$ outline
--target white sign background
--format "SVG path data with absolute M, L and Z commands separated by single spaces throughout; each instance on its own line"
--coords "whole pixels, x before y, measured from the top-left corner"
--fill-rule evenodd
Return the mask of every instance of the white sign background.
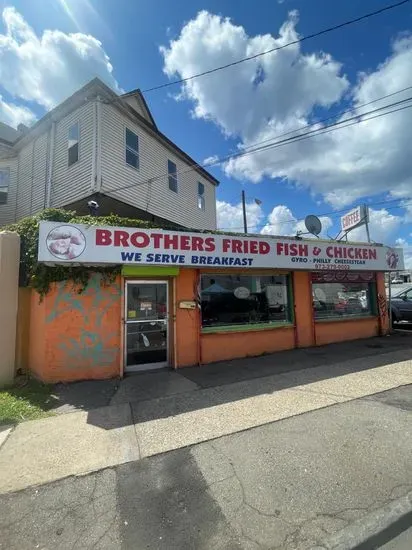
M 382 246 L 370 246 L 366 244 L 347 244 L 332 241 L 299 240 L 291 238 L 283 238 L 251 236 L 246 237 L 230 235 L 163 231 L 165 230 L 67 224 L 52 222 L 40 222 L 38 260 L 50 264 L 83 264 L 172 265 L 202 268 L 211 267 L 274 268 L 309 270 L 350 270 L 387 271 L 404 269 L 403 249 Z

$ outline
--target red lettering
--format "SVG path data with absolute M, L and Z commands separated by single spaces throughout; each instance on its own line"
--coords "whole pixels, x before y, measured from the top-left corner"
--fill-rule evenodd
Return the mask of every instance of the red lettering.
M 159 249 L 161 246 L 161 241 L 163 237 L 163 235 L 161 234 L 153 233 L 152 232 L 151 237 L 153 241 L 153 246 L 155 249 Z
M 264 242 L 259 242 L 259 254 L 268 254 L 270 251 L 270 246 L 268 243 Z
M 342 258 L 342 249 L 339 247 L 334 247 L 334 256 L 332 257 L 338 258 Z
M 363 259 L 367 260 L 368 258 L 369 260 L 368 254 L 368 250 L 366 249 L 362 249 Z
M 348 251 L 348 256 L 350 259 L 354 259 L 353 248 L 349 248 Z
M 195 251 L 203 251 L 203 238 L 199 237 L 192 237 L 192 250 Z
M 150 243 L 150 237 L 145 233 L 139 232 L 135 232 L 130 236 L 130 240 L 132 245 L 138 248 L 142 248 L 147 247 Z
M 355 259 L 362 259 L 362 253 L 361 255 L 362 250 L 358 248 L 355 248 Z
M 333 258 L 333 248 L 334 247 L 331 246 L 327 247 L 326 251 L 326 255 L 331 258 Z
M 375 260 L 377 259 L 377 253 L 376 249 L 369 249 L 369 259 L 372 260 L 372 259 Z
M 284 243 L 280 242 L 277 242 L 276 245 L 276 251 L 277 255 L 282 255 L 284 252 Z
M 101 246 L 107 246 L 112 244 L 112 240 L 111 236 L 112 232 L 110 230 L 100 229 L 96 229 L 96 245 Z
M 230 243 L 231 243 L 230 239 L 223 239 L 222 244 L 223 253 L 224 252 L 228 252 L 230 248 Z
M 258 254 L 258 242 L 256 241 L 251 241 L 250 244 L 250 253 L 253 254 Z M 245 252 L 247 252 L 246 249 Z
M 167 249 L 171 249 L 169 248 L 175 249 L 179 249 L 179 239 L 178 235 L 173 235 L 173 236 L 166 234 L 164 236 L 164 248 Z
M 180 246 L 181 250 L 190 250 L 191 248 L 190 244 L 190 240 L 189 236 L 181 236 L 180 241 Z
M 232 252 L 235 253 L 242 253 L 242 242 L 241 240 L 233 239 L 232 242 Z
M 308 256 L 308 245 L 304 245 L 300 244 L 299 247 L 299 256 Z
M 128 241 L 129 237 L 128 231 L 116 230 L 114 232 L 114 246 L 119 246 L 128 247 L 129 245 Z
M 298 248 L 297 244 L 292 243 L 294 244 L 289 245 L 289 252 L 291 256 L 295 256 L 298 255 Z
M 211 252 L 215 251 L 215 241 L 213 237 L 209 237 L 205 239 L 205 251 Z

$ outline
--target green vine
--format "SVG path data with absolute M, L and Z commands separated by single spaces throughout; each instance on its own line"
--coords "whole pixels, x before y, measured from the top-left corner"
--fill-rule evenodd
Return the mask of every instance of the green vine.
M 18 222 L 3 228 L 3 230 L 16 232 L 20 235 L 21 243 L 20 276 L 20 286 L 30 286 L 36 290 L 42 299 L 48 292 L 52 283 L 63 281 L 71 281 L 73 287 L 81 294 L 87 287 L 91 274 L 97 272 L 101 274 L 103 284 L 111 283 L 121 271 L 121 265 L 104 267 L 98 266 L 67 266 L 63 265 L 51 267 L 37 261 L 39 233 L 39 221 L 50 221 L 66 223 L 75 223 L 89 225 L 117 226 L 143 228 L 160 228 L 149 222 L 136 219 L 123 218 L 114 214 L 107 216 L 79 216 L 74 212 L 61 209 L 47 209 L 37 215 L 23 219 Z M 172 226 L 162 226 L 166 229 L 172 229 Z

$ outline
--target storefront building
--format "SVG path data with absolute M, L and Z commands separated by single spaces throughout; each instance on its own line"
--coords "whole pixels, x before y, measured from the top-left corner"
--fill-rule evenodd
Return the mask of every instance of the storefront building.
M 81 295 L 68 283 L 56 283 L 40 303 L 37 295 L 32 295 L 29 360 L 31 369 L 43 381 L 56 381 L 116 377 L 128 372 L 164 367 L 178 368 L 302 347 L 307 347 L 386 334 L 389 328 L 384 279 L 384 272 L 403 269 L 402 251 L 382 246 L 287 238 L 265 238 L 106 227 L 92 227 L 41 222 L 39 242 L 39 261 L 50 264 L 122 265 L 122 274 L 109 284 L 103 284 L 99 273 L 93 275 L 85 291 Z

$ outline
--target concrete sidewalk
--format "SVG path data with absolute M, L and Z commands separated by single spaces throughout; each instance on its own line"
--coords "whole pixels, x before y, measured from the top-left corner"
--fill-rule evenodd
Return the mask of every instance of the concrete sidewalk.
M 70 476 L 55 482 L 0 496 L 0 547 L 9 550 L 57 549 L 62 550 L 171 550 L 353 550 L 372 550 L 391 541 L 388 550 L 411 550 L 406 544 L 412 506 L 412 385 L 342 403 L 191 446 L 80 476 Z
M 330 365 L 291 371 L 220 386 L 202 389 L 193 381 L 184 380 L 185 391 L 169 396 L 116 405 L 23 423 L 17 426 L 0 449 L 0 492 L 9 492 L 75 475 L 81 474 L 151 456 L 245 430 L 333 405 L 346 402 L 412 383 L 412 365 L 410 349 L 402 349 L 394 352 L 370 356 L 334 364 L 332 371 Z

